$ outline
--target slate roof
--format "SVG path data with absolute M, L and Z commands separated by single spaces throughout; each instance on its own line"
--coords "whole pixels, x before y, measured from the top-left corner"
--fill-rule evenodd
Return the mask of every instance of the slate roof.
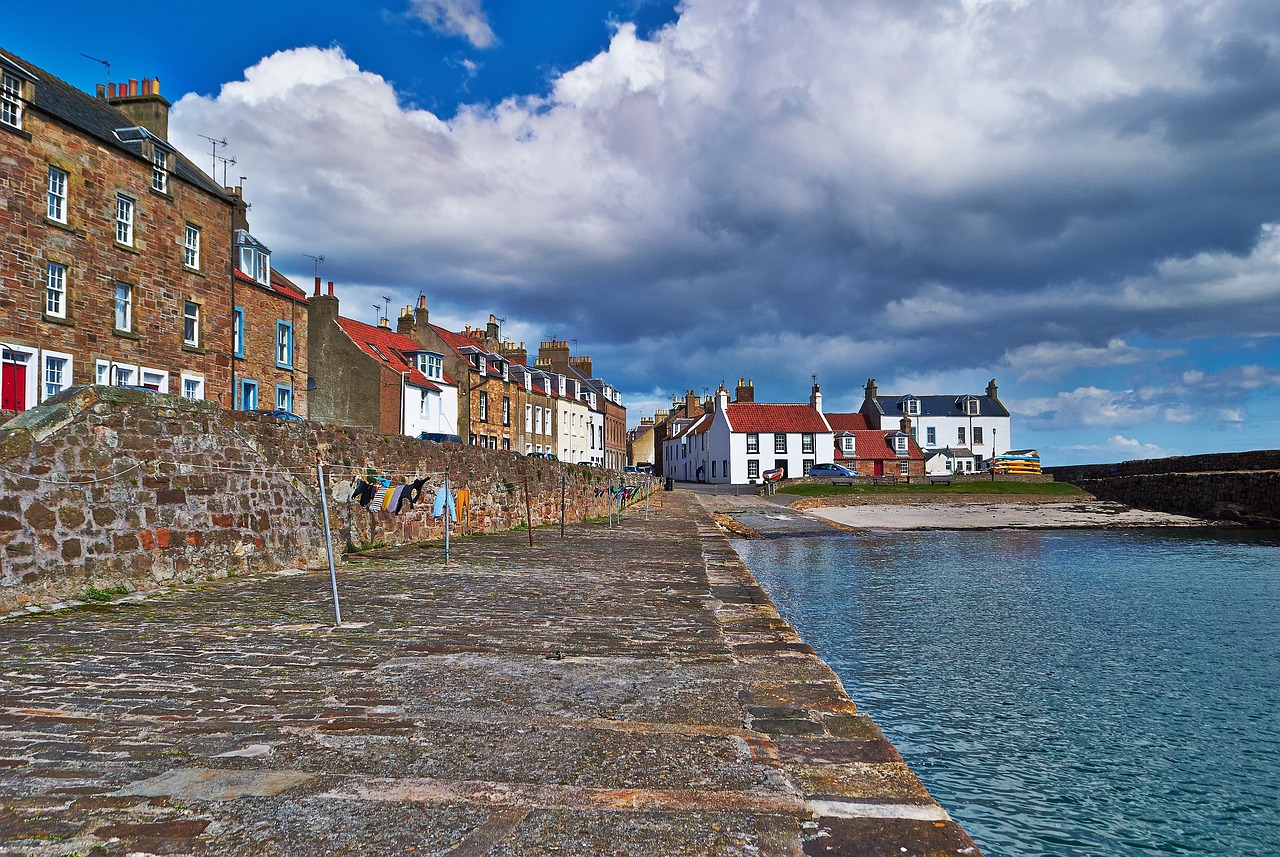
M 913 419 L 920 417 L 957 417 L 966 416 L 963 405 L 964 399 L 976 399 L 979 403 L 979 416 L 994 416 L 1007 417 L 1011 414 L 998 400 L 986 395 L 928 395 L 910 396 L 919 402 L 920 412 L 915 415 L 911 415 Z M 877 395 L 875 402 L 881 414 L 897 416 L 904 414 L 901 400 L 909 397 L 902 395 Z
M 108 102 L 85 93 L 44 70 L 30 64 L 8 51 L 0 48 L 0 55 L 24 69 L 35 77 L 34 100 L 27 106 L 52 116 L 96 139 L 107 146 L 126 153 L 149 164 L 149 159 L 142 154 L 142 139 L 137 137 L 129 142 L 122 141 L 115 132 L 119 129 L 136 127 L 136 123 L 122 111 L 112 106 Z M 173 175 L 218 197 L 227 199 L 224 189 L 175 149 Z M 162 141 L 168 149 L 174 148 L 166 141 Z
M 828 413 L 824 415 L 828 423 L 834 431 L 843 432 L 865 431 L 870 428 L 864 415 L 860 413 L 846 413 L 836 414 Z
M 732 433 L 752 432 L 781 433 L 830 433 L 832 429 L 819 411 L 807 404 L 732 403 L 726 403 L 726 416 Z
M 386 328 L 371 325 L 344 317 L 338 317 L 337 322 L 346 335 L 365 353 L 398 373 L 406 373 L 406 382 L 426 389 L 440 391 L 440 387 L 421 373 L 406 354 L 422 350 L 412 339 Z M 452 386 L 452 380 L 445 376 L 444 381 Z
M 953 459 L 962 458 L 974 458 L 973 452 L 967 448 L 957 448 L 945 447 L 947 448 L 933 450 L 927 456 L 928 460 L 936 456 L 941 455 L 945 457 Z

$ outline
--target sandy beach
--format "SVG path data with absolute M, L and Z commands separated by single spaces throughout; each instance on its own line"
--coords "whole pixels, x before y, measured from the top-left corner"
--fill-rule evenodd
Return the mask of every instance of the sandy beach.
M 890 495 L 853 498 L 841 506 L 831 497 L 820 501 L 787 498 L 784 494 L 768 498 L 757 496 L 715 496 L 700 493 L 699 498 L 709 510 L 726 515 L 762 535 L 809 534 L 824 526 L 858 530 L 939 530 L 1158 527 L 1199 527 L 1222 526 L 1221 522 L 1131 508 L 1119 503 L 1086 498 L 1069 500 L 1054 497 L 969 495 L 945 495 L 927 499 Z

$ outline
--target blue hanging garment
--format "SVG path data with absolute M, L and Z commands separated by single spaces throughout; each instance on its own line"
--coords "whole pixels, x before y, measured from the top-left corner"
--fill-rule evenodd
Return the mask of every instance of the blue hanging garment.
M 457 518 L 456 506 L 454 500 L 453 494 L 442 487 L 437 493 L 434 501 L 433 510 L 434 517 L 443 517 L 447 508 L 449 516 L 449 521 L 456 522 Z

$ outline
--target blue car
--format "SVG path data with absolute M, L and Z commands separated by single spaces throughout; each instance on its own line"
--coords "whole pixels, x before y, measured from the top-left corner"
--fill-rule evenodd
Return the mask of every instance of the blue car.
M 856 477 L 857 474 L 844 466 L 836 464 L 817 463 L 810 466 L 808 475 L 811 477 L 838 477 L 847 478 Z
M 290 411 L 283 409 L 276 409 L 263 412 L 266 416 L 283 421 L 294 422 L 298 422 L 303 421 L 303 417 Z

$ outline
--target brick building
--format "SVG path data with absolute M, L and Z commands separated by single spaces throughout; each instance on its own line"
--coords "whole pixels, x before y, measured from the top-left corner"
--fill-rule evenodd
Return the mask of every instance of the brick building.
M 577 382 L 581 390 L 579 397 L 589 405 L 590 441 L 588 450 L 591 462 L 610 469 L 622 469 L 627 462 L 626 408 L 622 405 L 620 392 L 604 379 L 593 377 L 592 359 L 588 356 L 571 356 L 567 341 L 551 340 L 541 343 L 535 365 L 545 370 L 563 374 Z
M 308 416 L 308 310 L 306 293 L 271 265 L 271 250 L 250 234 L 241 188 L 225 188 L 233 204 L 232 237 L 233 272 L 227 303 L 232 307 L 233 329 L 230 346 L 233 357 L 231 385 L 235 392 L 233 408 L 243 410 L 269 410 L 274 408 Z
M 2 409 L 24 410 L 75 384 L 105 383 L 135 385 L 230 405 L 230 307 L 232 202 L 223 190 L 167 143 L 168 102 L 161 97 L 158 79 L 101 87 L 97 98 L 0 49 L 0 192 L 7 201 L 0 209 L 0 229 L 6 238 L 0 256 L 0 345 Z

